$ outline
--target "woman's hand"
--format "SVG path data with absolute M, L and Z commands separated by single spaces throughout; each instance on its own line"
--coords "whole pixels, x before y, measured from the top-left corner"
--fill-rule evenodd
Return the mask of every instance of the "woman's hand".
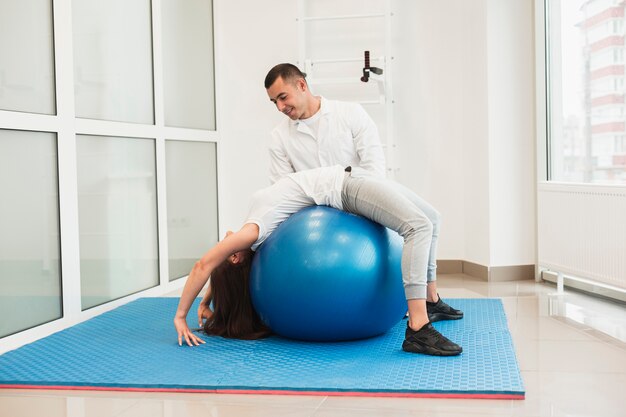
M 201 328 L 204 324 L 204 319 L 209 319 L 212 315 L 213 313 L 209 307 L 205 302 L 201 302 L 198 308 L 198 324 Z
M 196 336 L 189 328 L 185 319 L 187 318 L 175 317 L 174 324 L 178 334 L 178 342 L 179 346 L 182 346 L 183 337 L 189 346 L 197 346 L 206 343 L 202 339 Z
M 197 346 L 205 343 L 204 341 L 192 333 L 187 324 L 186 319 L 188 313 L 197 296 L 209 279 L 211 272 L 222 262 L 235 253 L 248 248 L 258 239 L 259 233 L 259 226 L 253 223 L 247 223 L 236 233 L 227 233 L 227 238 L 219 242 L 214 246 L 199 260 L 194 265 L 188 277 L 182 292 L 174 320 L 174 324 L 178 334 L 178 342 L 181 347 L 184 339 L 189 346 Z M 201 312 L 205 316 L 209 313 Z

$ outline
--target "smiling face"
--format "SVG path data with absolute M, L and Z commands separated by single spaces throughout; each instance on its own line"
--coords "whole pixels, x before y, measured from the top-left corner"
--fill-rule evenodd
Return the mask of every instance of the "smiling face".
M 308 106 L 307 87 L 306 81 L 302 78 L 298 78 L 290 80 L 285 80 L 281 77 L 278 77 L 271 86 L 267 89 L 267 93 L 270 99 L 276 106 L 278 110 L 293 120 L 303 119 L 310 117 Z

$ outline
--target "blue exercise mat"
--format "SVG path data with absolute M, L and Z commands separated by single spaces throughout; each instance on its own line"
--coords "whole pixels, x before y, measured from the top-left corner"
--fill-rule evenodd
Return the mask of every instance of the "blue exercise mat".
M 447 397 L 523 399 L 525 393 L 505 315 L 500 299 L 453 299 L 452 305 L 464 311 L 465 316 L 462 320 L 438 322 L 433 325 L 442 333 L 463 347 L 463 354 L 455 357 L 436 357 L 407 353 L 401 350 L 406 321 L 402 320 L 385 335 L 364 340 L 332 343 L 315 343 L 290 340 L 275 336 L 266 339 L 253 341 L 232 340 L 201 334 L 207 343 L 198 347 L 178 346 L 172 320 L 178 303 L 177 298 L 143 298 L 0 356 L 0 388 L 27 388 L 242 393 L 375 396 Z M 197 303 L 191 311 L 189 325 L 194 327 L 193 319 Z

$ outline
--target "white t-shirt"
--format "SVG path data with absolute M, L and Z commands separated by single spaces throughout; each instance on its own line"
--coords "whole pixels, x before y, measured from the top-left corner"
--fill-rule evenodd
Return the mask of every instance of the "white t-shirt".
M 379 136 L 377 127 L 362 106 L 357 103 L 328 100 L 321 96 L 321 107 L 314 117 L 319 117 L 312 128 L 306 124 L 312 120 L 293 120 L 286 118 L 273 130 L 269 147 L 270 159 L 270 180 L 272 184 L 290 173 L 316 168 L 336 165 L 361 167 L 375 176 L 384 178 L 386 174 L 384 151 Z
M 252 246 L 252 250 L 256 250 L 275 229 L 292 214 L 305 207 L 316 205 L 325 205 L 339 209 L 343 208 L 342 204 L 341 193 L 344 179 L 346 174 L 343 166 L 338 165 L 330 167 L 326 167 L 303 171 L 287 175 L 273 185 L 260 190 L 253 194 L 247 219 L 245 223 L 257 224 L 259 228 L 259 236 L 257 240 Z
M 321 107 L 314 115 L 306 119 L 300 119 L 300 122 L 305 123 L 308 128 L 313 137 L 313 138 L 317 140 L 319 133 L 319 126 L 322 113 Z

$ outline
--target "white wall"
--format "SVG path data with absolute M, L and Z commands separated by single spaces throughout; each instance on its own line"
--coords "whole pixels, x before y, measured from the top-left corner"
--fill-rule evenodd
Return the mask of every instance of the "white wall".
M 535 170 L 534 105 L 535 99 L 534 76 L 534 35 L 533 25 L 534 13 L 533 2 L 514 0 L 489 0 L 487 12 L 488 33 L 488 92 L 490 191 L 490 266 L 535 264 Z
M 394 71 L 396 104 L 396 142 L 399 149 L 395 156 L 401 168 L 396 178 L 423 196 L 441 212 L 443 221 L 438 254 L 438 259 L 463 259 L 485 264 L 488 260 L 488 212 L 488 163 L 486 110 L 486 86 L 485 7 L 482 1 L 460 1 L 441 2 L 421 1 L 415 2 L 401 1 L 397 3 L 397 47 Z
M 466 260 L 489 266 L 534 263 L 534 141 L 533 16 L 532 3 L 515 0 L 449 0 L 444 2 L 395 0 L 393 4 L 395 130 L 397 179 L 430 201 L 444 215 L 438 258 Z M 260 4 L 243 0 L 216 0 L 216 22 L 218 89 L 218 120 L 221 137 L 220 149 L 221 197 L 220 225 L 223 231 L 238 227 L 244 219 L 250 194 L 267 183 L 267 144 L 270 129 L 283 118 L 269 103 L 262 84 L 266 71 L 278 62 L 295 62 L 297 58 L 296 2 L 265 1 Z
M 254 191 L 268 185 L 269 159 L 267 149 L 270 131 L 284 116 L 278 112 L 267 96 L 263 84 L 266 73 L 278 62 L 295 62 L 297 58 L 296 3 L 276 0 L 265 0 L 261 2 L 242 0 L 214 0 L 215 23 L 217 91 L 217 115 L 220 138 L 218 153 L 220 209 L 220 228 L 222 235 L 227 230 L 235 230 L 241 226 L 247 212 L 249 198 Z

